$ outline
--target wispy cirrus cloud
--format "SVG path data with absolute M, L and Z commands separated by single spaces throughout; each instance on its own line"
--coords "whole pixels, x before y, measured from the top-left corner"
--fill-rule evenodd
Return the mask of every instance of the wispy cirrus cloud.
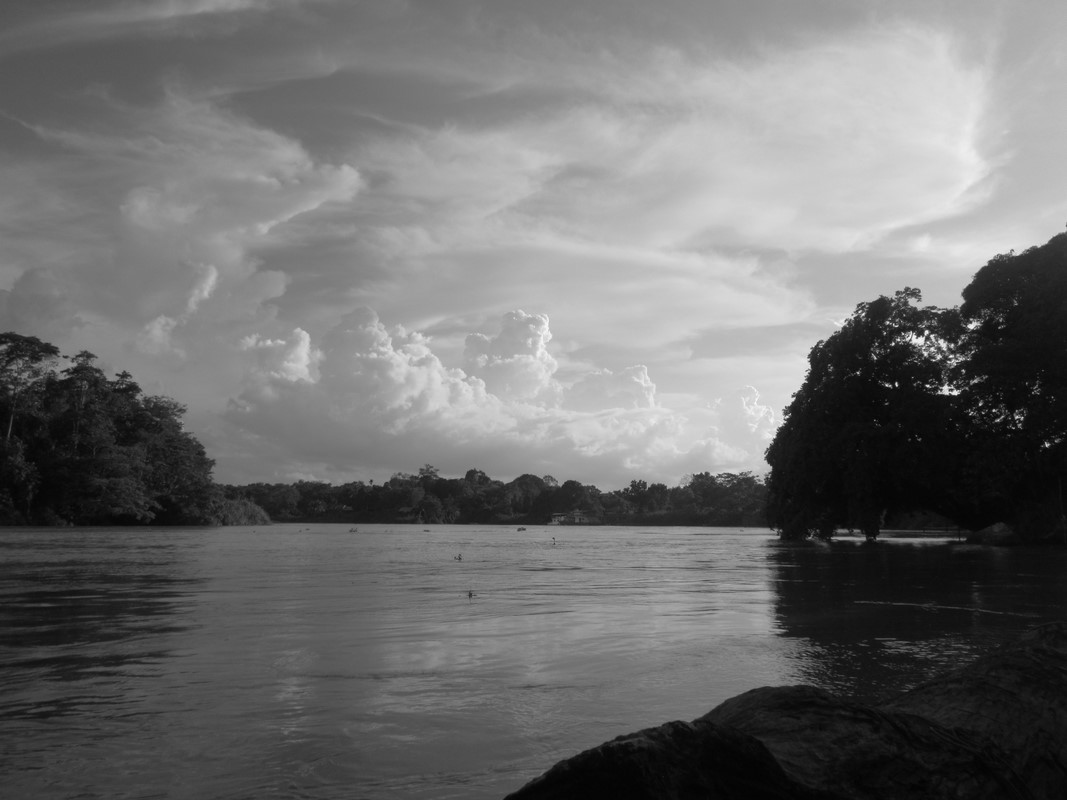
M 362 180 L 354 167 L 316 164 L 296 141 L 260 127 L 216 105 L 172 88 L 158 105 L 134 108 L 104 99 L 108 112 L 91 129 L 67 129 L 30 125 L 41 140 L 62 149 L 71 164 L 70 174 L 53 176 L 68 205 L 77 205 L 110 228 L 110 235 L 82 254 L 83 262 L 61 271 L 62 279 L 85 313 L 137 325 L 153 321 L 148 340 L 162 345 L 161 334 L 200 311 L 209 299 L 221 293 L 226 301 L 225 317 L 254 312 L 256 303 L 284 292 L 285 275 L 259 273 L 251 250 L 278 226 L 329 203 L 349 201 L 359 190 Z M 25 249 L 43 250 L 56 236 L 52 231 L 23 228 L 17 237 Z M 73 246 L 52 241 L 56 248 Z
M 234 18 L 243 14 L 260 14 L 317 2 L 322 0 L 99 0 L 92 3 L 74 3 L 42 9 L 38 3 L 22 14 L 16 4 L 10 11 L 14 21 L 0 37 L 0 52 L 12 54 L 17 52 L 74 43 L 121 39 L 137 36 L 170 35 L 179 33 L 218 34 L 232 33 L 232 27 L 218 27 L 218 17 Z

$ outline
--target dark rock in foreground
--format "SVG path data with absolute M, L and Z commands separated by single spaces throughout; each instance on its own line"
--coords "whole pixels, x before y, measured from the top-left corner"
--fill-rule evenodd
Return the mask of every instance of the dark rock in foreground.
M 1067 798 L 1067 623 L 1041 626 L 969 665 L 933 679 L 876 707 L 849 702 L 809 686 L 755 689 L 731 699 L 691 723 L 673 722 L 618 738 L 564 760 L 505 800 L 557 800 L 606 797 L 622 800 L 688 800 L 692 798 L 850 798 Z

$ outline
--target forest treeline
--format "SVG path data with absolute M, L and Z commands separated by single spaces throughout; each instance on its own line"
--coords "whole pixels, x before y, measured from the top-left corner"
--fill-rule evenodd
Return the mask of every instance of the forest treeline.
M 764 480 L 749 473 L 696 474 L 676 487 L 634 479 L 626 489 L 608 492 L 571 480 L 560 484 L 550 476 L 523 475 L 507 483 L 472 468 L 461 478 L 445 478 L 428 464 L 416 474 L 398 473 L 382 484 L 355 482 L 339 485 L 310 481 L 240 486 L 215 484 L 212 474 L 214 464 L 199 441 L 182 427 L 186 408 L 170 397 L 146 395 L 127 371 L 108 379 L 90 351 L 64 357 L 55 346 L 31 336 L 0 332 L 0 443 L 0 524 L 260 524 L 275 520 L 326 520 L 343 522 L 476 523 L 510 522 L 547 523 L 557 514 L 586 523 L 644 522 L 650 524 L 737 525 L 764 524 Z
M 921 292 L 911 288 L 861 304 L 837 332 L 811 349 L 806 379 L 784 412 L 784 420 L 767 452 L 769 521 L 786 538 L 829 537 L 839 528 L 860 530 L 873 539 L 888 517 L 919 509 L 934 511 L 972 531 L 1003 521 L 1024 541 L 1067 541 L 1064 484 L 1067 473 L 1067 234 L 1060 234 L 1042 246 L 996 256 L 980 269 L 962 292 L 963 304 L 948 309 L 921 305 Z
M 293 484 L 256 484 L 224 487 L 226 498 L 257 504 L 274 520 L 329 519 L 336 521 L 476 524 L 481 523 L 545 524 L 562 515 L 563 521 L 587 524 L 612 524 L 765 526 L 765 485 L 763 479 L 748 472 L 712 474 L 705 472 L 689 476 L 677 487 L 635 479 L 624 489 L 603 492 L 595 486 L 568 479 L 561 484 L 551 476 L 525 474 L 509 482 L 493 479 L 481 470 L 471 469 L 461 478 L 442 477 L 434 466 L 426 465 L 416 474 L 398 473 L 382 484 L 355 482 L 338 485 L 304 481 Z

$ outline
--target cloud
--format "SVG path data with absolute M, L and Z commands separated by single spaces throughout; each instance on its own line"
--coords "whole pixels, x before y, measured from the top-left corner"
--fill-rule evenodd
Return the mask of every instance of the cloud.
M 770 50 L 758 61 L 700 63 L 677 52 L 660 58 L 642 72 L 627 73 L 627 81 L 599 86 L 597 94 L 615 102 L 592 102 L 565 116 L 549 119 L 531 136 L 561 145 L 565 163 L 539 199 L 539 209 L 557 207 L 559 219 L 636 243 L 667 248 L 743 240 L 769 247 L 847 250 L 865 247 L 891 229 L 956 213 L 982 199 L 975 191 L 992 166 L 981 155 L 982 120 L 988 104 L 989 73 L 960 59 L 950 37 L 935 29 L 900 26 L 859 31 L 848 41 L 838 38 L 791 49 Z
M 671 482 L 689 471 L 759 467 L 774 415 L 802 370 L 813 322 L 828 316 L 826 288 L 832 274 L 834 313 L 868 297 L 874 273 L 882 281 L 963 253 L 950 221 L 963 219 L 996 189 L 989 69 L 945 27 L 908 23 L 789 26 L 777 20 L 763 42 L 707 43 L 697 34 L 659 39 L 620 23 L 593 28 L 584 12 L 569 10 L 565 27 L 548 11 L 416 2 L 340 4 L 236 0 L 106 1 L 59 15 L 30 10 L 0 41 L 13 66 L 21 49 L 83 41 L 89 46 L 57 50 L 56 84 L 72 101 L 36 113 L 20 105 L 20 148 L 0 154 L 0 276 L 10 288 L 2 312 L 13 323 L 79 331 L 86 344 L 191 405 L 202 422 L 225 405 L 229 428 L 210 427 L 223 478 L 262 475 L 271 452 L 287 475 L 336 475 L 411 468 L 430 460 L 444 469 L 531 470 L 621 486 L 634 476 Z M 182 65 L 181 82 L 151 72 L 127 81 L 112 69 L 88 70 L 85 80 L 117 80 L 113 89 L 61 83 L 102 41 L 167 35 L 166 57 Z M 772 327 L 792 344 L 757 345 Z
M 647 367 L 643 365 L 634 365 L 616 373 L 606 369 L 598 369 L 580 378 L 569 387 L 565 396 L 568 407 L 586 411 L 597 411 L 605 408 L 632 409 L 656 409 L 655 385 L 649 377 Z
M 426 328 L 474 310 L 500 314 L 518 298 L 567 322 L 586 346 L 628 350 L 643 360 L 703 330 L 795 323 L 812 317 L 815 305 L 807 284 L 818 277 L 768 271 L 762 252 L 778 263 L 809 256 L 866 254 L 896 232 L 954 217 L 982 202 L 995 161 L 983 153 L 990 78 L 986 68 L 963 57 L 943 29 L 902 24 L 855 29 L 848 38 L 827 36 L 764 49 L 744 60 L 727 61 L 693 51 L 653 49 L 572 76 L 576 53 L 563 60 L 569 71 L 524 72 L 509 61 L 514 90 L 544 85 L 562 100 L 490 123 L 455 121 L 443 127 L 404 126 L 355 149 L 352 159 L 373 179 L 361 195 L 360 263 L 375 265 L 392 279 L 361 292 L 358 299 L 386 314 Z M 329 278 L 341 288 L 350 276 L 339 270 Z
M 10 53 L 77 42 L 104 41 L 144 35 L 173 35 L 181 33 L 208 35 L 232 32 L 232 27 L 219 25 L 218 18 L 253 13 L 259 14 L 318 1 L 314 0 L 95 0 L 90 7 L 56 13 L 47 8 L 40 10 L 28 21 L 12 26 L 0 36 L 0 48 Z
M 777 426 L 775 415 L 771 407 L 760 402 L 760 393 L 754 386 L 744 386 L 736 392 L 729 403 L 725 404 L 721 414 L 722 424 L 726 430 L 741 433 L 738 442 L 753 440 L 769 444 Z
M 493 339 L 480 333 L 467 336 L 464 363 L 467 374 L 482 380 L 488 392 L 503 399 L 553 402 L 561 389 L 553 378 L 558 363 L 547 351 L 547 344 L 551 339 L 548 316 L 541 314 L 527 314 L 521 310 L 509 312 L 504 315 L 501 332 Z
M 252 319 L 273 312 L 260 306 L 284 293 L 287 277 L 275 271 L 262 271 L 254 249 L 268 244 L 280 226 L 334 204 L 351 200 L 362 186 L 358 171 L 348 165 L 316 164 L 299 143 L 172 86 L 158 105 L 135 108 L 104 97 L 104 108 L 114 120 L 110 129 L 97 124 L 94 130 L 32 126 L 42 140 L 59 146 L 83 161 L 83 172 L 95 179 L 90 200 L 87 177 L 65 187 L 68 204 L 80 198 L 99 216 L 110 217 L 111 240 L 93 243 L 87 261 L 64 269 L 64 283 L 87 313 L 146 328 L 142 340 L 154 349 L 172 349 L 168 341 L 195 315 L 207 310 L 220 319 Z
M 540 26 L 499 26 L 507 59 L 494 46 L 472 46 L 460 37 L 471 32 L 444 21 L 440 39 L 414 51 L 368 40 L 347 59 L 354 73 L 373 61 L 375 68 L 456 96 L 446 108 L 459 110 L 469 97 L 492 97 L 497 105 L 514 104 L 519 113 L 468 122 L 454 113 L 421 126 L 384 117 L 388 135 L 361 150 L 360 157 L 388 177 L 389 190 L 411 199 L 430 242 L 456 242 L 474 222 L 484 237 L 508 227 L 548 229 L 579 241 L 609 241 L 634 247 L 700 249 L 743 243 L 782 248 L 844 251 L 864 249 L 900 227 L 949 218 L 982 203 L 991 188 L 985 181 L 997 164 L 988 127 L 994 71 L 947 27 L 900 19 L 895 22 L 829 29 L 729 52 L 728 58 L 688 41 L 673 47 L 633 39 L 611 40 L 585 30 L 554 36 Z M 340 70 L 347 61 L 344 47 L 331 48 Z M 488 12 L 471 25 L 493 25 Z
M 65 337 L 82 324 L 72 303 L 54 273 L 45 267 L 36 267 L 24 271 L 13 283 L 11 290 L 0 290 L 0 329 L 17 331 L 25 335 L 36 335 L 46 340 Z
M 287 340 L 245 339 L 244 349 L 259 358 L 247 368 L 244 390 L 232 400 L 226 416 L 237 436 L 254 436 L 295 455 L 303 473 L 344 474 L 358 468 L 382 473 L 411 468 L 411 462 L 433 462 L 444 470 L 461 471 L 474 465 L 496 474 L 526 470 L 622 484 L 635 477 L 676 482 L 684 473 L 721 468 L 758 468 L 773 412 L 758 403 L 758 394 L 749 386 L 725 414 L 711 407 L 667 410 L 655 402 L 655 389 L 643 365 L 614 373 L 600 368 L 552 394 L 543 389 L 554 380 L 554 360 L 545 350 L 551 338 L 547 316 L 516 311 L 503 315 L 497 335 L 476 334 L 468 338 L 468 362 L 489 376 L 488 382 L 459 368 L 448 368 L 433 351 L 429 338 L 398 326 L 388 329 L 371 309 L 362 308 L 341 316 L 316 348 L 302 330 Z M 308 368 L 312 351 L 317 371 Z
M 173 344 L 172 335 L 176 328 L 187 323 L 203 302 L 210 298 L 214 291 L 218 281 L 219 271 L 212 265 L 197 264 L 192 266 L 198 277 L 190 293 L 183 313 L 177 319 L 164 315 L 160 315 L 146 325 L 135 340 L 137 348 L 145 353 L 158 356 L 170 353 L 180 358 L 185 358 L 185 351 Z
M 255 334 L 245 337 L 240 344 L 241 350 L 256 352 L 259 356 L 258 363 L 250 369 L 253 373 L 267 380 L 278 380 L 290 383 L 299 381 L 314 382 L 318 363 L 322 356 L 320 351 L 312 347 L 310 335 L 304 330 L 296 328 L 288 339 L 267 339 Z

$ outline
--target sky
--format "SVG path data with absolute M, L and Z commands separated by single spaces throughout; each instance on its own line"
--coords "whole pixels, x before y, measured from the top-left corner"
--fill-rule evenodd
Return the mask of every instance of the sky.
M 637 479 L 676 485 L 697 472 L 765 471 L 764 452 L 805 374 L 807 352 L 863 302 L 912 285 L 926 302 L 947 307 L 990 257 L 1047 242 L 1067 221 L 1067 4 L 1016 0 L 262 0 L 6 0 L 0 7 L 0 329 L 41 337 L 69 354 L 89 349 L 109 375 L 127 369 L 147 393 L 170 396 L 187 406 L 186 426 L 206 447 L 221 483 L 378 480 L 430 464 L 449 477 L 477 468 L 503 481 L 528 472 L 615 490 Z

